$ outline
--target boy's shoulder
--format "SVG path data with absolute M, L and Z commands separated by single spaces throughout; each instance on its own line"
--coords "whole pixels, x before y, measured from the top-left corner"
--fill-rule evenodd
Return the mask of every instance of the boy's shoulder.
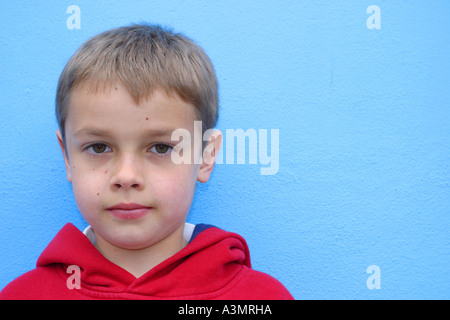
M 194 265 L 196 271 L 191 270 L 192 273 L 198 272 L 201 276 L 209 275 L 211 279 L 214 276 L 216 284 L 211 287 L 216 289 L 209 291 L 208 299 L 235 300 L 292 300 L 293 298 L 291 294 L 280 281 L 266 273 L 252 269 L 249 249 L 246 241 L 242 236 L 233 232 L 229 232 L 212 225 L 202 224 L 197 224 L 193 230 L 191 239 L 192 249 L 191 258 L 196 262 Z M 221 280 L 217 275 L 218 273 L 222 275 Z M 208 286 L 209 284 L 203 283 L 202 286 Z M 204 255 L 204 260 L 200 257 Z
M 67 290 L 65 281 L 61 281 L 62 277 L 57 274 L 64 271 L 62 270 L 58 271 L 58 265 L 52 265 L 54 266 L 38 267 L 30 271 L 29 271 L 15 279 L 0 291 L 0 300 L 37 300 L 60 299 L 64 298 L 55 294 L 62 291 Z
M 248 268 L 241 273 L 241 277 L 235 285 L 230 286 L 231 290 L 220 297 L 220 299 L 241 300 L 293 300 L 294 298 L 282 283 L 275 278 L 265 273 L 249 268 Z

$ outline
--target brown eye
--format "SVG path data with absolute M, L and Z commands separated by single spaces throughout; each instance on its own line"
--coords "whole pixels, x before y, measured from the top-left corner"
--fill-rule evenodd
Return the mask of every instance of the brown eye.
M 167 151 L 170 151 L 172 147 L 168 146 L 170 145 L 162 144 L 156 144 L 151 148 L 151 152 L 152 151 L 158 154 L 165 154 L 169 152 Z
M 167 145 L 161 144 L 159 144 L 155 146 L 156 151 L 159 153 L 165 153 L 167 152 L 169 147 Z
M 105 144 L 97 143 L 98 144 L 94 144 L 89 147 L 94 153 L 104 153 L 106 150 L 107 146 Z

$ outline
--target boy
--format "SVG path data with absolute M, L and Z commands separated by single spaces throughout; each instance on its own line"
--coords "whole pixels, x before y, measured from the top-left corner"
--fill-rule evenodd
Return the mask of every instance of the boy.
M 211 226 L 201 224 L 194 226 L 185 222 L 195 190 L 196 181 L 208 182 L 222 139 L 220 131 L 206 130 L 215 126 L 218 118 L 218 102 L 217 81 L 214 69 L 208 57 L 200 47 L 184 36 L 155 25 L 134 25 L 104 32 L 90 39 L 79 48 L 66 65 L 59 79 L 56 100 L 56 114 L 59 126 L 57 138 L 62 150 L 68 179 L 71 183 L 78 208 L 90 226 L 82 233 L 71 224 L 65 225 L 39 257 L 36 268 L 13 281 L 0 292 L 1 299 L 292 299 L 290 293 L 274 278 L 251 269 L 248 248 L 243 237 Z M 205 141 L 199 149 L 191 139 L 197 126 L 200 120 Z M 183 132 L 182 144 L 172 140 L 173 132 Z M 184 162 L 174 161 L 175 156 L 182 156 Z

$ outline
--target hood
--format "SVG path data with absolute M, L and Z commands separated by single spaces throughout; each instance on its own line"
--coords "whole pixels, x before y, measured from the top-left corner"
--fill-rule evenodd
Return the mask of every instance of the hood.
M 71 275 L 65 273 L 69 265 L 77 265 L 81 271 L 81 292 L 92 296 L 108 298 L 119 297 L 137 298 L 140 296 L 144 297 L 184 299 L 206 294 L 210 294 L 223 289 L 234 280 L 245 267 L 251 267 L 248 248 L 244 239 L 239 235 L 222 230 L 213 226 L 200 224 L 195 226 L 191 239 L 187 246 L 137 279 L 130 273 L 106 259 L 94 246 L 86 236 L 71 223 L 64 226 L 40 256 L 37 262 L 37 267 L 43 267 L 58 264 L 61 275 L 66 278 Z

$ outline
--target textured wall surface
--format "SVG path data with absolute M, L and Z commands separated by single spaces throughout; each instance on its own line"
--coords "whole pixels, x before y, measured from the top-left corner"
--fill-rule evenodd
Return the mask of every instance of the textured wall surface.
M 209 54 L 216 68 L 220 84 L 221 113 L 218 128 L 250 130 L 261 143 L 261 129 L 267 129 L 270 139 L 273 128 L 279 130 L 279 168 L 275 175 L 261 175 L 261 168 L 266 167 L 259 155 L 256 163 L 250 163 L 248 153 L 244 164 L 227 164 L 225 152 L 223 164 L 218 164 L 210 181 L 198 187 L 188 220 L 193 223 L 210 223 L 241 234 L 248 240 L 254 268 L 275 276 L 299 299 L 450 299 L 450 279 L 448 268 L 450 261 L 450 6 L 448 1 L 284 1 L 245 1 L 229 0 L 207 1 L 89 1 L 68 1 L 2 1 L 0 5 L 0 196 L 2 207 L 0 211 L 0 288 L 21 274 L 33 268 L 38 256 L 60 228 L 69 220 L 81 229 L 87 225 L 76 208 L 70 184 L 66 181 L 63 160 L 55 135 L 54 100 L 57 79 L 68 58 L 89 37 L 110 28 L 145 21 L 168 25 L 196 40 Z M 368 268 L 371 264 L 379 267 L 380 288 L 371 289 Z M 71 4 L 80 7 L 80 29 L 74 24 L 66 10 Z M 375 4 L 380 10 L 378 15 L 367 8 Z M 269 144 L 269 150 L 276 151 L 275 144 Z

